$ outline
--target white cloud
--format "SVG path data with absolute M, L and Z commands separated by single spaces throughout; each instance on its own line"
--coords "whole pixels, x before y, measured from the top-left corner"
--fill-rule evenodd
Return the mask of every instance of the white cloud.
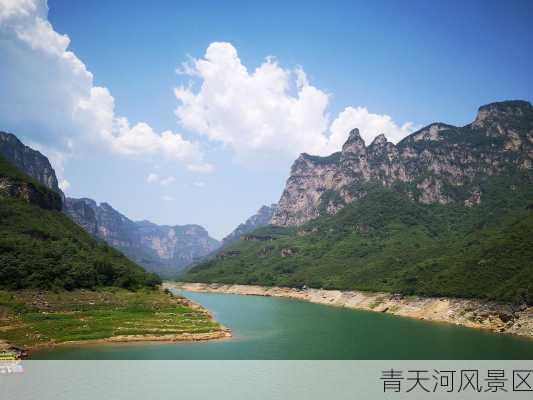
M 164 178 L 155 173 L 151 173 L 146 177 L 146 182 L 159 184 L 163 186 L 167 186 L 175 182 L 175 180 L 176 180 L 174 176 L 168 176 Z
M 146 179 L 147 182 L 150 183 L 157 183 L 159 181 L 159 177 L 158 175 L 154 173 L 150 173 Z
M 169 201 L 174 201 L 174 197 L 173 197 L 169 195 L 164 195 L 160 198 L 164 201 L 171 202 Z
M 411 132 L 411 123 L 399 126 L 387 115 L 372 114 L 364 107 L 346 107 L 330 125 L 328 113 L 329 95 L 310 84 L 303 69 L 288 70 L 281 67 L 275 58 L 267 57 L 263 63 L 253 71 L 249 71 L 242 63 L 235 48 L 230 43 L 216 42 L 210 44 L 203 58 L 190 58 L 177 72 L 190 76 L 200 84 L 197 88 L 192 84 L 175 88 L 175 94 L 179 103 L 175 113 L 181 125 L 214 141 L 220 142 L 234 151 L 237 158 L 246 160 L 282 156 L 292 157 L 301 152 L 325 155 L 339 150 L 352 128 L 358 127 L 367 143 L 380 133 L 384 133 L 392 140 L 397 140 Z
M 93 146 L 127 157 L 154 160 L 174 160 L 193 172 L 206 173 L 213 171 L 213 166 L 205 160 L 201 146 L 172 131 L 157 132 L 145 122 L 132 123 L 126 118 L 115 113 L 115 99 L 106 87 L 95 86 L 92 74 L 70 48 L 69 36 L 57 33 L 47 19 L 48 10 L 46 0 L 0 0 L 0 89 L 3 99 L 0 103 L 0 118 L 5 128 L 15 127 L 27 134 L 31 132 L 33 143 L 46 143 L 45 155 L 55 154 L 52 161 L 63 180 L 64 160 Z M 177 71 L 190 77 L 193 83 L 174 89 L 179 103 L 175 111 L 181 126 L 229 149 L 241 160 L 292 158 L 301 152 L 324 155 L 339 150 L 352 127 L 358 127 L 367 143 L 376 135 L 383 132 L 395 142 L 412 130 L 411 124 L 397 125 L 389 116 L 370 113 L 365 107 L 347 107 L 332 120 L 328 114 L 329 94 L 311 84 L 302 68 L 285 69 L 272 57 L 267 57 L 262 64 L 252 70 L 243 65 L 235 48 L 229 43 L 216 42 L 209 45 L 203 57 L 197 59 L 191 58 Z
M 201 181 L 197 181 L 192 184 L 195 186 L 201 188 L 205 187 L 205 182 Z
M 409 122 L 399 127 L 388 115 L 382 115 L 370 113 L 366 107 L 346 107 L 331 124 L 329 129 L 331 134 L 328 139 L 328 147 L 330 151 L 338 151 L 346 141 L 349 131 L 354 128 L 358 128 L 361 136 L 367 145 L 380 133 L 385 133 L 389 141 L 397 142 L 413 131 L 413 124 Z
M 68 181 L 69 180 L 63 179 L 58 182 L 59 189 L 60 188 L 63 192 L 67 192 L 71 186 L 70 182 Z
M 172 176 L 167 176 L 169 177 L 160 180 L 160 184 L 164 186 L 166 186 L 172 184 L 174 181 L 175 183 L 175 178 Z
M 0 22 L 11 17 L 25 16 L 29 16 L 31 14 L 42 14 L 42 10 L 38 8 L 39 4 L 32 0 L 2 0 L 0 3 Z
M 179 162 L 191 171 L 200 172 L 209 172 L 214 168 L 205 161 L 199 144 L 188 140 L 178 133 L 167 131 L 157 133 L 148 124 L 141 122 L 131 125 L 127 118 L 115 114 L 115 100 L 107 88 L 94 85 L 92 74 L 81 60 L 69 49 L 70 41 L 68 36 L 57 33 L 47 19 L 48 8 L 45 0 L 0 0 L 0 84 L 0 91 L 4 100 L 0 102 L 0 118 L 6 126 L 22 127 L 28 130 L 41 132 L 41 136 L 35 133 L 34 141 L 43 143 L 57 151 L 74 152 L 89 145 L 96 145 L 122 155 L 132 157 L 161 157 Z

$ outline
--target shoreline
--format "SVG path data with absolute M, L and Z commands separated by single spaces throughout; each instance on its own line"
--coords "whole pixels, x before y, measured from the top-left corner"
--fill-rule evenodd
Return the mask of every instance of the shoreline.
M 163 282 L 163 288 L 172 288 L 185 290 L 193 292 L 200 292 L 279 297 L 308 301 L 314 303 L 352 309 L 386 313 L 398 316 L 429 321 L 447 323 L 471 328 L 487 330 L 498 333 L 505 333 L 533 339 L 533 307 L 524 305 L 518 306 L 474 299 L 463 299 L 459 298 L 403 296 L 398 294 L 379 292 L 347 291 L 319 289 L 302 289 L 282 287 L 267 287 L 251 285 Z
M 104 338 L 71 341 L 57 342 L 53 341 L 31 345 L 22 346 L 0 339 L 0 353 L 8 353 L 13 354 L 16 359 L 31 358 L 31 352 L 58 347 L 79 346 L 87 345 L 124 344 L 124 345 L 131 344 L 167 343 L 182 342 L 198 342 L 227 339 L 232 337 L 232 333 L 230 329 L 217 322 L 209 310 L 197 303 L 187 298 L 181 298 L 182 302 L 191 308 L 202 311 L 207 316 L 209 320 L 215 322 L 219 325 L 219 329 L 214 331 L 198 333 L 189 333 L 185 332 L 162 335 L 117 335 Z M 167 286 L 161 285 L 159 290 L 163 291 Z M 173 294 L 171 295 L 175 297 L 180 297 Z
M 224 328 L 218 331 L 202 333 L 188 333 L 165 335 L 126 335 L 112 336 L 107 338 L 83 340 L 41 344 L 32 347 L 28 347 L 27 350 L 41 350 L 49 348 L 62 347 L 86 345 L 123 344 L 139 344 L 162 343 L 187 342 L 197 342 L 226 339 L 232 337 L 231 330 Z

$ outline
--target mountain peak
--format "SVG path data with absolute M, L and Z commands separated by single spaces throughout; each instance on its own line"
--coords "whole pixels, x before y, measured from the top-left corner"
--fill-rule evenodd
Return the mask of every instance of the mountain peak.
M 6 132 L 0 131 L 0 155 L 4 157 L 7 161 L 23 172 L 36 180 L 48 188 L 60 194 L 63 202 L 64 200 L 64 193 L 60 190 L 55 172 L 47 157 L 38 151 L 31 148 L 22 143 L 14 134 Z
M 353 128 L 349 133 L 349 135 L 347 141 L 348 142 L 360 140 L 362 140 L 359 129 L 357 128 Z
M 358 153 L 365 148 L 365 143 L 361 136 L 358 128 L 355 128 L 350 131 L 349 136 L 342 148 L 342 153 Z
M 385 134 L 382 133 L 375 137 L 370 146 L 381 146 L 385 145 L 388 141 L 385 135 Z
M 366 196 L 368 184 L 403 190 L 414 200 L 424 204 L 435 203 L 445 204 L 454 203 L 470 206 L 480 203 L 486 194 L 477 186 L 489 176 L 504 175 L 516 170 L 521 173 L 530 174 L 532 169 L 533 143 L 530 138 L 533 127 L 533 107 L 527 101 L 508 101 L 481 106 L 477 120 L 478 126 L 471 124 L 461 128 L 440 122 L 432 123 L 407 136 L 396 145 L 388 141 L 384 135 L 378 135 L 367 148 L 358 129 L 352 130 L 340 153 L 335 153 L 327 157 L 321 157 L 306 155 L 291 169 L 291 173 L 279 202 L 271 224 L 282 226 L 297 226 L 324 215 L 334 215 L 345 206 Z M 487 140 L 488 135 L 500 135 L 500 140 Z
M 504 118 L 515 117 L 521 117 L 528 113 L 533 112 L 533 107 L 530 102 L 522 100 L 509 100 L 511 101 L 506 101 L 490 103 L 479 107 L 477 116 L 472 125 L 479 127 L 484 126 L 487 121 Z
M 242 223 L 233 231 L 222 240 L 222 246 L 226 246 L 238 240 L 241 236 L 251 232 L 256 229 L 270 224 L 273 217 L 277 208 L 277 204 L 271 204 L 270 206 L 264 205 L 252 216 Z

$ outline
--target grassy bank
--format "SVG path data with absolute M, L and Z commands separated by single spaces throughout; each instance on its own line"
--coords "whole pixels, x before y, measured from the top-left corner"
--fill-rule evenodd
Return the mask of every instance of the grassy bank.
M 223 333 L 223 328 L 211 318 L 208 312 L 186 299 L 158 290 L 147 290 L 129 291 L 124 289 L 113 288 L 93 291 L 83 290 L 53 292 L 36 290 L 0 291 L 0 339 L 13 345 L 29 348 L 72 342 L 104 340 L 117 337 L 120 341 L 159 340 L 163 338 L 168 340 L 205 339 L 217 336 L 217 333 Z

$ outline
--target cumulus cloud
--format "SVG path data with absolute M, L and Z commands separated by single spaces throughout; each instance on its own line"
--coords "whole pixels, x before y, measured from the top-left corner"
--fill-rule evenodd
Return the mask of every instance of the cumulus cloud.
M 31 14 L 36 14 L 43 15 L 43 8 L 39 9 L 44 5 L 42 3 L 38 3 L 32 0 L 2 0 L 0 3 L 0 22 L 11 17 L 16 16 L 28 16 Z
M 60 180 L 64 179 L 64 163 L 68 158 L 92 146 L 129 158 L 144 158 L 176 161 L 192 172 L 205 173 L 213 171 L 213 166 L 206 161 L 200 144 L 170 130 L 157 132 L 146 122 L 133 123 L 115 112 L 115 99 L 106 87 L 95 86 L 92 73 L 70 48 L 70 37 L 56 32 L 47 17 L 48 9 L 46 0 L 0 0 L 0 108 L 0 119 L 5 127 L 27 136 L 48 155 L 57 169 Z M 351 129 L 358 126 L 367 144 L 379 133 L 384 133 L 396 142 L 412 130 L 412 124 L 397 125 L 389 116 L 372 113 L 363 107 L 347 107 L 332 119 L 329 112 L 330 94 L 312 85 L 301 67 L 286 69 L 273 57 L 267 57 L 256 69 L 249 69 L 241 61 L 237 51 L 230 43 L 216 42 L 209 45 L 203 57 L 190 59 L 177 71 L 190 78 L 189 84 L 174 88 L 178 104 L 175 113 L 181 126 L 215 143 L 220 143 L 242 160 L 290 158 L 301 152 L 324 155 L 339 150 Z
M 201 181 L 197 181 L 193 183 L 193 185 L 199 188 L 201 188 L 205 187 L 205 182 Z
M 166 186 L 171 184 L 175 182 L 175 180 L 176 180 L 174 176 L 169 176 L 164 178 L 155 173 L 151 173 L 147 176 L 146 181 L 149 183 L 154 183 L 159 184 L 163 186 Z
M 162 200 L 167 202 L 174 201 L 174 197 L 173 197 L 169 195 L 163 195 L 161 198 Z
M 92 74 L 81 60 L 69 49 L 70 41 L 67 35 L 57 33 L 47 19 L 48 8 L 45 0 L 0 0 L 0 77 L 0 90 L 2 97 L 0 104 L 0 118 L 7 126 L 24 127 L 27 132 L 31 131 L 33 141 L 45 143 L 50 147 L 67 153 L 90 144 L 100 146 L 116 153 L 131 157 L 161 157 L 179 162 L 191 171 L 200 172 L 209 172 L 214 168 L 205 161 L 199 144 L 187 140 L 181 135 L 172 131 L 156 132 L 145 122 L 131 124 L 128 119 L 115 113 L 115 100 L 107 88 L 94 85 Z
M 339 150 L 352 128 L 358 127 L 367 143 L 380 133 L 384 133 L 392 140 L 398 140 L 411 132 L 412 125 L 408 123 L 399 127 L 389 116 L 370 113 L 365 107 L 347 107 L 331 122 L 328 114 L 329 94 L 310 84 L 302 67 L 291 70 L 282 68 L 274 57 L 267 57 L 261 65 L 251 72 L 242 63 L 235 48 L 229 43 L 217 42 L 210 44 L 202 58 L 191 58 L 178 69 L 178 73 L 188 75 L 192 81 L 190 85 L 177 87 L 174 92 L 179 104 L 174 112 L 182 126 L 232 149 L 239 159 L 255 159 L 259 156 L 293 156 L 301 152 L 306 152 L 323 155 Z
M 361 136 L 366 144 L 370 144 L 373 139 L 380 133 L 384 133 L 389 140 L 396 143 L 413 131 L 414 125 L 410 121 L 401 126 L 397 125 L 388 115 L 382 115 L 370 113 L 366 107 L 346 107 L 329 126 L 330 134 L 328 141 L 329 150 L 338 151 L 346 141 L 349 131 L 354 128 L 358 128 Z

